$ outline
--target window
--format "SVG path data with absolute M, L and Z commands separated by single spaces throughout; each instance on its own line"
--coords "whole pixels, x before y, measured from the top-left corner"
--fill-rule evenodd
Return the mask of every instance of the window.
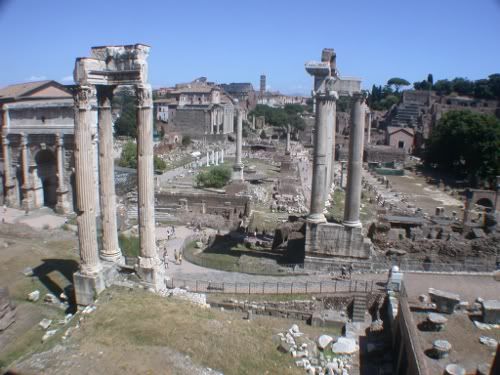
M 404 141 L 399 141 L 398 144 L 398 148 L 404 148 Z

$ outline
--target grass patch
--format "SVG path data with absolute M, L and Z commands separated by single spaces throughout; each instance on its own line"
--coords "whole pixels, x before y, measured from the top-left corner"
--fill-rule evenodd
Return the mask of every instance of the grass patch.
M 129 291 L 112 288 L 101 297 L 101 304 L 95 313 L 90 316 L 86 324 L 84 333 L 80 331 L 79 336 L 84 343 L 98 343 L 117 350 L 130 345 L 134 351 L 147 351 L 152 346 L 165 346 L 189 356 L 196 363 L 222 371 L 225 375 L 264 374 L 303 374 L 303 369 L 296 368 L 290 356 L 280 353 L 272 342 L 272 335 L 287 330 L 293 322 L 269 317 L 256 317 L 253 321 L 242 320 L 242 314 L 199 308 L 185 302 L 162 298 L 146 292 L 137 290 Z M 301 323 L 299 327 L 313 339 L 328 330 L 307 326 Z
M 123 255 L 129 257 L 138 257 L 140 253 L 140 242 L 138 237 L 132 236 L 126 236 L 122 234 L 121 233 L 118 237 L 119 245 L 121 249 Z

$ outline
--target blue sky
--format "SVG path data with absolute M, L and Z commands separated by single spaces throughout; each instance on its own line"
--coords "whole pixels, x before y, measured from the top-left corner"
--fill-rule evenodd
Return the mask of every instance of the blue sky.
M 356 1 L 328 0 L 244 0 L 113 1 L 109 0 L 0 0 L 0 32 L 2 44 L 0 63 L 0 86 L 37 79 L 53 79 L 69 84 L 76 56 L 88 56 L 90 47 L 95 45 L 145 43 L 152 47 L 150 58 L 150 81 L 155 88 L 204 76 L 215 82 L 252 82 L 257 89 L 260 74 L 265 73 L 270 89 L 290 93 L 309 93 L 313 81 L 304 70 L 305 61 L 319 59 L 322 48 L 331 47 L 336 50 L 340 74 L 362 77 L 364 87 L 385 83 L 390 77 L 399 76 L 412 82 L 423 79 L 432 72 L 435 80 L 460 76 L 475 80 L 500 71 L 500 0 L 360 0 Z

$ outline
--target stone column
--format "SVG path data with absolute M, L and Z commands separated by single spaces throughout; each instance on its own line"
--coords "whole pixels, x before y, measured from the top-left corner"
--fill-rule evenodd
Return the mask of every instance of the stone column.
M 366 106 L 366 115 L 367 129 L 366 140 L 366 144 L 369 145 L 371 140 L 371 130 L 372 118 L 372 114 L 368 106 Z
M 314 139 L 313 169 L 311 195 L 310 212 L 306 220 L 315 223 L 327 222 L 323 212 L 325 207 L 325 199 L 327 187 L 327 176 L 328 132 L 328 128 L 331 124 L 331 117 L 334 109 L 335 97 L 336 96 L 322 93 L 316 94 L 316 113 Z
M 235 162 L 233 166 L 233 180 L 238 181 L 244 181 L 243 175 L 242 152 L 242 110 L 238 108 L 237 111 L 237 117 L 236 140 L 236 147 Z
M 286 142 L 285 155 L 290 155 L 290 147 L 291 149 L 290 142 L 290 136 L 291 128 L 289 124 L 287 125 L 286 134 Z
M 253 115 L 252 118 L 252 129 L 255 130 L 256 128 L 255 115 Z
M 77 214 L 78 236 L 80 255 L 80 274 L 92 276 L 99 273 L 102 268 L 99 258 L 97 241 L 96 224 L 96 192 L 95 187 L 96 183 L 94 175 L 94 156 L 92 144 L 91 115 L 91 106 L 90 102 L 92 91 L 90 86 L 80 86 L 74 91 L 75 111 L 75 120 L 74 135 L 75 143 L 74 147 L 75 169 L 77 196 L 77 204 L 78 210 Z
M 361 198 L 362 182 L 363 143 L 365 124 L 364 96 L 360 93 L 355 93 L 353 99 L 353 107 L 351 113 L 351 126 L 349 140 L 349 153 L 347 169 L 347 182 L 345 202 L 344 217 L 343 225 L 351 227 L 361 227 L 361 223 L 359 218 Z
M 215 153 L 215 165 L 218 166 L 219 164 L 219 152 L 217 151 L 213 152 Z
M 10 207 L 16 207 L 18 204 L 18 198 L 17 198 L 14 180 L 13 180 L 11 155 L 10 142 L 7 135 L 2 135 L 3 161 L 4 165 L 5 193 L 5 204 Z
M 158 288 L 164 287 L 164 281 L 158 273 L 160 262 L 156 249 L 155 236 L 154 188 L 153 182 L 154 178 L 153 153 L 153 120 L 152 113 L 153 107 L 151 86 L 147 84 L 142 84 L 135 87 L 137 99 L 137 125 L 138 135 L 137 139 L 138 157 L 138 214 L 140 243 L 139 272 L 144 279 Z
M 220 152 L 220 162 L 223 163 L 224 163 L 224 149 L 221 149 Z
M 209 151 L 207 151 L 206 156 L 206 166 L 208 167 L 210 164 L 210 158 Z
M 68 200 L 68 190 L 65 183 L 64 178 L 64 139 L 62 134 L 56 134 L 56 142 L 57 164 L 57 168 L 58 186 L 56 191 L 57 197 L 56 211 L 61 214 L 68 214 L 71 210 L 70 204 Z
M 333 104 L 333 110 L 331 128 L 331 135 L 332 133 L 330 148 L 331 152 L 330 171 L 329 190 L 330 189 L 334 186 L 334 180 L 335 172 L 334 174 L 335 167 L 336 133 L 336 100 Z
M 30 165 L 28 145 L 28 140 L 26 135 L 22 132 L 20 141 L 21 143 L 22 169 L 22 177 L 23 181 L 22 190 L 23 194 L 22 203 L 22 208 L 27 211 L 31 210 L 33 208 L 33 204 L 32 187 L 30 183 L 30 170 L 29 172 Z
M 102 222 L 102 248 L 99 254 L 103 260 L 112 261 L 118 261 L 122 259 L 121 251 L 119 247 L 117 231 L 116 204 L 114 173 L 113 144 L 112 123 L 111 103 L 113 95 L 114 86 L 97 86 L 98 113 L 99 161 L 99 174 L 100 210 Z

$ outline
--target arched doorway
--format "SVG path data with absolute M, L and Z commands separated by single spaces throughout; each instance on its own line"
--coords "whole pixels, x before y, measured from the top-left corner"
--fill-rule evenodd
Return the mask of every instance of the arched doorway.
M 43 205 L 54 208 L 57 202 L 57 195 L 56 193 L 58 184 L 57 177 L 57 169 L 56 158 L 53 152 L 49 150 L 40 150 L 35 157 L 37 168 L 37 174 L 43 188 Z

